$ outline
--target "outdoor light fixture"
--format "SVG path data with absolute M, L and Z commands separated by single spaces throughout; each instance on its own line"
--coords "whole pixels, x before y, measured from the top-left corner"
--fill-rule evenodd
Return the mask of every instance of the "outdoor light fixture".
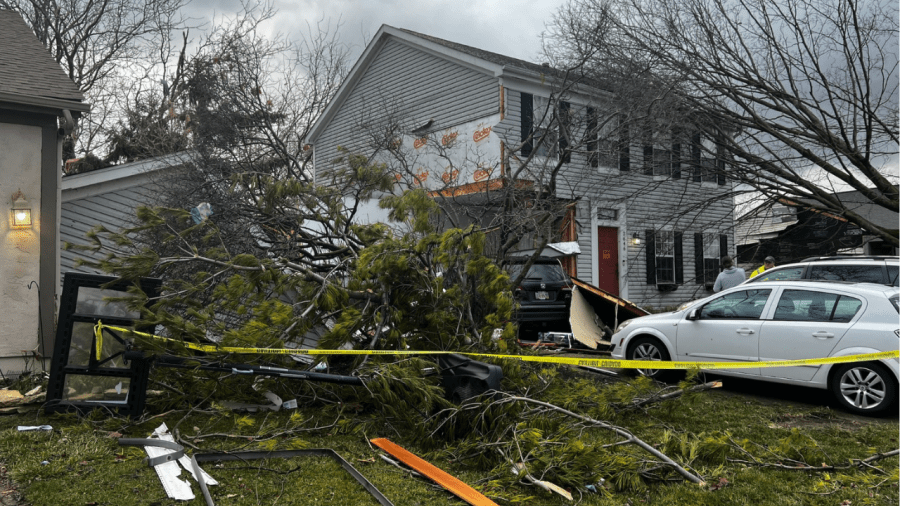
M 19 190 L 11 196 L 13 203 L 10 213 L 11 221 L 13 229 L 26 229 L 32 227 L 32 211 L 30 205 L 21 190 Z
M 632 240 L 632 244 L 636 245 L 640 245 L 642 240 L 641 239 L 640 235 L 638 233 L 634 233 L 633 236 Z

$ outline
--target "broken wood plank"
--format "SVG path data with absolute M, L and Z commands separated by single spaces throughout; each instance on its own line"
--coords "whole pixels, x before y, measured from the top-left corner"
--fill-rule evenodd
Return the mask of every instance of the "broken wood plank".
M 392 442 L 384 438 L 377 438 L 370 441 L 416 471 L 426 476 L 468 503 L 474 506 L 498 506 L 497 504 L 465 483 Z

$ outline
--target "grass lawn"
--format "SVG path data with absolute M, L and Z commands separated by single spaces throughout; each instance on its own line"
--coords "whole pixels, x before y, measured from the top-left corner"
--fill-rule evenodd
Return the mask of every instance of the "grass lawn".
M 380 459 L 382 452 L 367 441 L 375 437 L 388 438 L 486 494 L 497 503 L 611 505 L 669 504 L 700 505 L 898 505 L 898 457 L 827 471 L 778 469 L 802 462 L 814 467 L 837 466 L 898 448 L 897 413 L 868 420 L 821 405 L 755 396 L 735 390 L 712 390 L 640 409 L 617 413 L 614 424 L 627 428 L 705 480 L 702 486 L 677 479 L 670 473 L 647 471 L 636 481 L 618 483 L 611 459 L 585 472 L 593 479 L 606 476 L 601 486 L 562 484 L 575 497 L 573 502 L 512 477 L 511 467 L 499 459 L 491 463 L 465 457 L 466 452 L 442 443 L 430 444 L 397 428 L 376 409 L 302 407 L 298 410 L 238 415 L 224 410 L 149 412 L 142 421 L 113 418 L 99 412 L 80 418 L 73 415 L 46 415 L 36 410 L 0 417 L 0 458 L 28 505 L 138 505 L 205 504 L 196 482 L 193 487 L 197 498 L 186 503 L 168 499 L 155 473 L 143 461 L 143 449 L 117 445 L 118 437 L 145 437 L 164 421 L 193 452 L 330 448 L 338 452 L 396 505 L 458 505 L 464 503 L 438 486 Z M 379 504 L 331 459 L 315 457 L 238 462 L 205 463 L 202 467 L 221 483 L 210 491 L 218 505 L 246 505 Z M 571 373 L 553 380 L 558 387 L 582 388 L 594 381 L 597 388 L 629 388 L 630 383 Z M 586 452 L 614 442 L 607 430 L 582 426 L 568 421 Z M 17 425 L 52 425 L 52 431 L 19 432 Z M 540 441 L 543 446 L 564 445 L 572 441 Z M 544 476 L 554 476 L 551 467 L 544 470 Z M 577 403 L 566 408 L 580 411 Z

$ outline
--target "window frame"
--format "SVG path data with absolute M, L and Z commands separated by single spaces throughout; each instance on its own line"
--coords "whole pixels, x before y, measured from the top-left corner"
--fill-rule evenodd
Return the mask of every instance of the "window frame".
M 676 247 L 676 231 L 672 230 L 660 230 L 655 232 L 654 243 L 655 271 L 656 285 L 676 284 Z M 660 276 L 662 272 L 667 272 L 671 269 L 671 279 L 664 279 Z M 666 260 L 666 263 L 671 262 L 671 267 L 661 265 L 660 259 Z M 665 250 L 669 247 L 668 251 Z
M 712 185 L 721 186 L 726 184 L 725 172 L 725 161 L 722 146 L 707 138 L 698 133 L 694 133 L 691 137 L 690 145 L 691 178 L 693 182 Z
M 627 170 L 622 168 L 622 139 L 619 129 L 621 125 L 621 117 L 617 112 L 605 117 L 602 127 L 600 121 L 601 111 L 588 106 L 587 112 L 586 148 L 589 166 L 601 172 Z
M 722 257 L 720 235 L 718 232 L 702 232 L 703 248 L 702 255 L 704 284 L 714 283 L 720 271 L 720 261 Z M 713 248 L 715 251 L 713 254 Z

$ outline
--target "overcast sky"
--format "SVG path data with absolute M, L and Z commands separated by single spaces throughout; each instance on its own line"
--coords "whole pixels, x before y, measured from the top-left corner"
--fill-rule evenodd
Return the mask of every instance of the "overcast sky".
M 354 61 L 382 24 L 411 30 L 490 51 L 534 62 L 541 61 L 541 35 L 552 15 L 566 0 L 493 0 L 471 1 L 425 0 L 275 0 L 274 4 L 279 14 L 267 28 L 295 37 L 307 31 L 307 23 L 313 26 L 321 20 L 334 24 L 341 23 L 341 39 L 353 48 Z M 187 13 L 192 16 L 209 20 L 216 16 L 232 14 L 241 8 L 238 0 L 193 0 L 188 4 Z

